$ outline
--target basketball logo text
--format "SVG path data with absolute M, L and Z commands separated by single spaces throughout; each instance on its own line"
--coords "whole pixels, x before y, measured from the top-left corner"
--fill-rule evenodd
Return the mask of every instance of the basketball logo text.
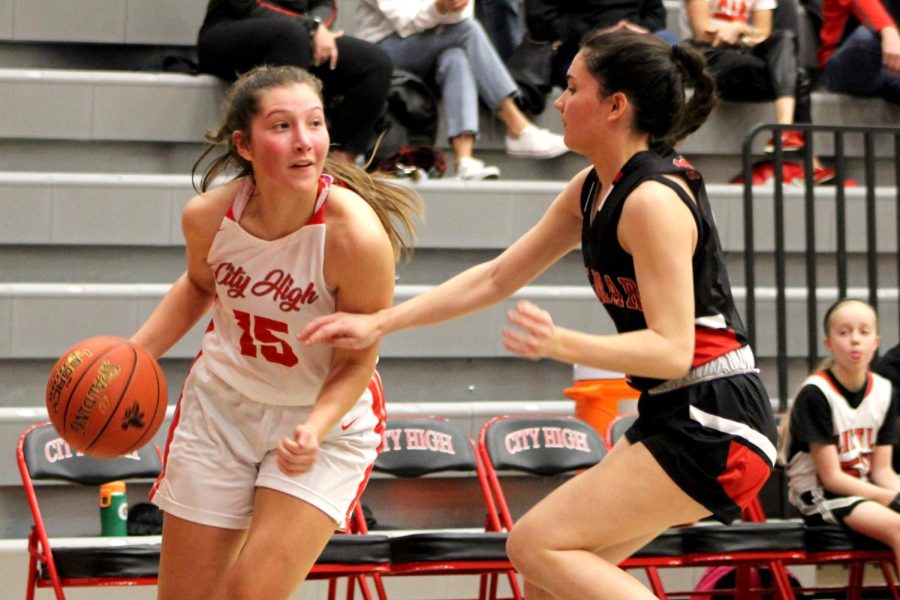
M 65 363 L 59 366 L 53 373 L 52 378 L 49 384 L 49 399 L 50 407 L 53 412 L 57 411 L 62 392 L 69 383 L 74 372 L 84 361 L 88 357 L 93 356 L 93 353 L 87 349 L 77 350 L 68 355 Z
M 120 366 L 104 360 L 100 366 L 98 372 L 87 393 L 82 403 L 79 407 L 70 426 L 73 430 L 82 434 L 86 434 L 88 422 L 96 407 L 103 413 L 108 412 L 110 403 L 109 399 L 106 395 L 106 390 L 122 370 Z

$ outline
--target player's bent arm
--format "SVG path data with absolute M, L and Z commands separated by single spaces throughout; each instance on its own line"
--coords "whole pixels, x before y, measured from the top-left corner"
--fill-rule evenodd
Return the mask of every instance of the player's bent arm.
M 392 302 L 395 278 L 395 263 L 390 241 L 377 217 L 368 205 L 352 191 L 341 188 L 332 188 L 332 195 L 329 200 L 328 228 L 326 255 L 326 279 L 336 291 L 336 311 L 369 314 L 390 306 Z M 353 405 L 362 394 L 370 382 L 377 361 L 378 343 L 359 349 L 335 349 L 329 371 L 316 402 L 306 423 L 321 439 Z
M 207 257 L 210 246 L 227 208 L 229 193 L 233 194 L 232 183 L 192 199 L 186 206 L 182 218 L 182 226 L 186 243 L 187 270 L 173 285 L 147 320 L 132 337 L 131 341 L 143 347 L 155 358 L 159 358 L 184 336 L 211 307 L 215 292 L 215 284 L 213 274 L 207 262 Z
M 694 349 L 693 255 L 697 240 L 696 224 L 690 211 L 671 189 L 652 181 L 640 185 L 625 202 L 618 230 L 619 243 L 633 258 L 640 296 L 625 297 L 626 307 L 630 302 L 635 310 L 642 309 L 648 329 L 607 336 L 593 335 L 556 327 L 548 357 L 568 363 L 576 363 L 648 377 L 670 379 L 684 376 L 692 364 Z
M 810 449 L 817 474 L 824 488 L 834 494 L 842 496 L 854 495 L 874 500 L 886 506 L 894 499 L 896 492 L 893 488 L 889 489 L 876 484 L 864 481 L 847 473 L 842 470 L 838 453 L 835 444 L 826 444 L 810 443 Z

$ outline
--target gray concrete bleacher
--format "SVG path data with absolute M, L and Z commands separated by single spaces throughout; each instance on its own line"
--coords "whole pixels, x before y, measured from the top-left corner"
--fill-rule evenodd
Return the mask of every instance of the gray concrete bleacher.
M 16 140 L 25 140 L 25 153 L 38 157 L 46 147 L 61 142 L 98 141 L 96 149 L 82 148 L 82 153 L 98 152 L 97 164 L 124 143 L 134 144 L 150 157 L 132 169 L 152 171 L 161 154 L 164 168 L 174 163 L 184 173 L 201 150 L 204 132 L 216 124 L 224 85 L 212 76 L 152 72 L 0 68 L 0 101 L 6 109 L 0 115 L 0 137 L 8 147 Z M 771 103 L 721 103 L 704 126 L 680 146 L 681 151 L 704 171 L 710 181 L 727 181 L 739 171 L 741 149 L 745 134 L 755 125 L 773 121 Z M 503 131 L 499 124 L 485 115 L 478 154 L 500 165 L 506 178 L 533 179 L 560 179 L 573 173 L 585 163 L 573 154 L 547 161 L 524 161 L 503 155 Z M 822 92 L 813 94 L 813 122 L 820 124 L 864 123 L 868 125 L 894 125 L 900 122 L 900 108 L 878 99 L 863 99 Z M 535 119 L 541 125 L 555 131 L 562 130 L 557 113 L 550 107 Z M 862 139 L 849 137 L 844 151 L 851 159 L 862 155 Z M 833 152 L 833 141 L 824 135 L 815 142 L 816 151 L 825 158 Z M 889 155 L 893 141 L 883 136 L 877 140 L 878 155 Z M 21 168 L 12 156 L 0 160 L 10 162 L 8 168 Z M 861 168 L 854 163 L 852 174 L 859 176 Z M 761 136 L 756 143 L 758 151 L 766 140 Z M 44 163 L 32 167 L 39 169 L 54 168 Z M 90 155 L 79 159 L 90 166 Z M 439 130 L 438 139 L 443 146 L 444 137 Z
M 116 153 L 108 146 L 124 142 L 138 143 L 150 154 L 167 156 L 161 167 L 189 168 L 194 146 L 202 141 L 203 132 L 216 122 L 223 86 L 213 77 L 114 70 L 46 68 L 46 54 L 61 54 L 46 50 L 46 44 L 75 41 L 116 48 L 188 48 L 193 44 L 205 4 L 204 0 L 148 2 L 137 0 L 119 0 L 98 19 L 91 19 L 93 5 L 70 5 L 49 0 L 4 0 L 10 19 L 0 35 L 0 72 L 0 99 L 6 109 L 0 117 L 0 139 L 30 140 L 24 151 L 40 156 L 43 146 L 35 141 L 95 140 L 98 152 Z M 726 181 L 738 171 L 742 137 L 754 124 L 773 121 L 771 103 L 722 103 L 704 127 L 685 142 L 681 149 L 714 181 Z M 478 153 L 501 167 L 507 178 L 559 179 L 575 171 L 583 163 L 572 155 L 548 161 L 523 161 L 507 157 L 502 153 L 503 137 L 499 123 L 485 115 Z M 900 109 L 876 99 L 862 99 L 820 92 L 813 96 L 813 122 L 823 124 L 867 123 L 892 125 L 900 123 Z M 10 67 L 1 58 L 10 49 L 30 46 L 40 62 L 32 68 Z M 666 2 L 669 27 L 685 36 L 682 3 L 670 0 Z M 338 26 L 353 32 L 353 2 L 340 5 Z M 535 119 L 543 126 L 560 131 L 557 112 L 550 108 Z M 827 157 L 833 148 L 829 139 L 816 144 L 817 152 Z M 847 156 L 860 156 L 860 141 L 848 140 Z M 27 53 L 15 55 L 20 64 L 29 65 Z M 92 64 L 116 61 L 91 55 Z M 154 169 L 152 158 L 144 167 L 130 166 L 139 171 Z M 13 96 L 30 100 L 10 103 Z M 9 168 L 19 168 L 13 159 Z M 443 145 L 443 133 L 437 137 Z

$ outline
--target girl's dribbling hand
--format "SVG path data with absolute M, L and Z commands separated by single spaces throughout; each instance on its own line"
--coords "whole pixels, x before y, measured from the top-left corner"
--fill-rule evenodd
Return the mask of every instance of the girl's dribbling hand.
M 364 349 L 376 342 L 379 336 L 374 315 L 343 313 L 339 312 L 317 318 L 310 322 L 298 335 L 298 339 L 307 346 L 321 343 L 338 348 L 351 349 Z
M 280 470 L 286 475 L 298 475 L 310 471 L 318 455 L 319 446 L 317 437 L 313 431 L 304 425 L 298 425 L 295 429 L 292 437 L 283 437 L 276 446 L 277 463 Z
M 555 327 L 549 312 L 528 301 L 520 301 L 513 310 L 508 311 L 508 320 L 510 324 L 515 325 L 515 329 L 507 328 L 503 330 L 504 347 L 509 351 L 534 360 L 548 356 L 551 352 L 555 343 Z

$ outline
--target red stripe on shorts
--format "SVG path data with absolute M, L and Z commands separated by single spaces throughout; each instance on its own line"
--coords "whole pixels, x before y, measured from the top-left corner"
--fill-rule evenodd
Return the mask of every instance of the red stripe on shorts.
M 373 430 L 381 436 L 381 441 L 376 449 L 377 454 L 380 454 L 383 448 L 383 434 L 385 427 L 386 416 L 384 392 L 379 372 L 375 371 L 367 387 L 373 397 L 372 410 L 378 420 Z M 345 516 L 348 532 L 350 529 L 351 517 L 368 483 L 374 464 L 369 465 L 365 472 L 362 480 L 359 485 L 354 499 L 351 503 Z
M 756 496 L 769 477 L 771 469 L 767 462 L 756 453 L 736 441 L 731 441 L 725 470 L 717 478 L 720 484 L 729 497 L 741 508 L 748 506 Z

